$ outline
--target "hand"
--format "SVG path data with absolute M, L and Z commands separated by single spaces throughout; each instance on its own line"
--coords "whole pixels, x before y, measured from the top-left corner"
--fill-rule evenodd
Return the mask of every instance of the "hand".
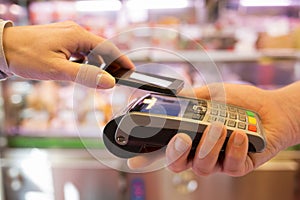
M 83 65 L 69 61 L 70 57 L 74 54 L 81 54 L 88 55 L 90 51 L 95 49 L 100 55 L 106 63 L 114 62 L 113 64 L 126 68 L 134 68 L 133 64 L 126 56 L 122 55 L 118 48 L 108 41 L 89 32 L 73 22 L 68 21 L 66 22 L 55 23 L 47 25 L 25 26 L 8 27 L 4 29 L 3 40 L 4 52 L 11 72 L 19 76 L 26 78 L 42 80 L 53 80 L 76 81 L 80 78 L 79 82 L 87 86 L 92 87 L 97 86 L 97 88 L 108 88 L 113 87 L 115 83 L 114 78 L 104 71 L 95 66 L 89 65 Z M 99 44 L 105 48 L 98 49 Z
M 188 155 L 191 148 L 192 142 L 191 138 L 184 133 L 180 133 L 174 136 L 169 143 L 166 150 L 166 158 L 168 167 L 175 172 L 180 172 L 191 168 L 198 176 L 206 176 L 218 172 L 226 173 L 231 176 L 242 176 L 252 171 L 275 156 L 280 151 L 288 147 L 300 143 L 300 123 L 297 116 L 300 111 L 300 96 L 299 92 L 300 86 L 300 81 L 283 88 L 272 91 L 263 90 L 256 87 L 247 85 L 221 84 L 210 85 L 206 87 L 196 88 L 194 92 L 198 98 L 211 99 L 218 101 L 224 101 L 224 93 L 226 96 L 226 103 L 246 108 L 257 112 L 261 118 L 265 132 L 267 147 L 262 153 L 248 153 L 248 139 L 246 135 L 243 131 L 234 131 L 229 140 L 225 152 L 224 158 L 220 159 L 219 154 L 226 137 L 226 128 L 220 124 L 213 124 L 206 129 L 198 145 L 195 156 L 192 161 L 188 161 Z M 150 157 L 142 155 L 128 160 L 129 167 L 133 169 L 145 167 L 159 158 L 158 156 Z
M 225 84 L 224 86 L 216 85 L 195 89 L 195 94 L 200 98 L 212 98 L 215 100 L 222 100 L 222 95 L 219 96 L 219 88 L 225 89 L 226 103 L 236 105 L 257 112 L 261 117 L 265 133 L 267 145 L 266 149 L 261 153 L 248 153 L 248 140 L 246 134 L 242 131 L 234 131 L 229 140 L 225 152 L 224 158 L 221 161 L 218 156 L 226 137 L 226 128 L 219 124 L 216 124 L 206 129 L 197 148 L 195 156 L 193 160 L 189 162 L 187 160 L 188 153 L 191 147 L 192 142 L 189 136 L 182 134 L 177 134 L 169 143 L 166 152 L 166 156 L 169 163 L 169 168 L 176 173 L 191 168 L 198 176 L 205 176 L 217 172 L 222 172 L 232 176 L 242 176 L 252 171 L 276 155 L 280 151 L 299 142 L 299 136 L 296 135 L 299 133 L 299 123 L 296 116 L 299 110 L 299 97 L 295 94 L 300 89 L 299 82 L 288 87 L 279 90 L 269 91 L 263 90 L 252 86 L 242 85 Z

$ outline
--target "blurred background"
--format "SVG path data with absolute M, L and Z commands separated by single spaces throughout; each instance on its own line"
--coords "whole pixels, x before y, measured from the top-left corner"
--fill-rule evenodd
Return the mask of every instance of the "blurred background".
M 0 200 L 129 200 L 201 199 L 206 200 L 249 200 L 289 200 L 300 199 L 299 154 L 297 145 L 282 152 L 275 158 L 250 174 L 239 178 L 234 178 L 219 174 L 206 177 L 196 177 L 191 170 L 176 174 L 166 169 L 145 173 L 125 173 L 106 166 L 93 157 L 91 151 L 104 159 L 108 159 L 101 138 L 101 130 L 111 117 L 129 103 L 127 99 L 144 94 L 118 85 L 115 90 L 102 90 L 96 91 L 78 90 L 80 99 L 74 99 L 74 84 L 66 82 L 42 81 L 30 81 L 16 77 L 0 82 L 0 121 L 1 125 L 0 140 Z M 217 80 L 228 82 L 252 84 L 265 89 L 274 89 L 291 83 L 300 79 L 300 0 L 175 0 L 55 0 L 0 0 L 0 18 L 13 21 L 16 26 L 44 24 L 67 20 L 73 20 L 88 30 L 98 35 L 109 38 L 125 53 L 140 47 L 150 47 L 165 48 L 182 56 L 185 60 L 159 51 L 141 51 L 128 55 L 140 70 L 184 79 L 187 85 L 198 86 Z M 161 31 L 157 29 L 138 29 L 142 27 L 156 27 L 172 29 L 174 31 Z M 201 67 L 201 73 L 195 73 L 195 68 L 191 63 Z M 74 117 L 73 105 L 79 106 Z M 96 103 L 91 105 L 90 98 Z M 203 56 L 204 51 L 208 53 Z

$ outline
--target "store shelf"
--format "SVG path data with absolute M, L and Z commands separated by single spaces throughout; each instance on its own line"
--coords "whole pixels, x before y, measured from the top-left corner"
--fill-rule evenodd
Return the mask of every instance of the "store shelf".
M 129 58 L 135 61 L 163 62 L 212 62 L 210 61 L 219 62 L 253 62 L 267 58 L 277 60 L 300 60 L 300 52 L 288 49 L 274 50 L 254 51 L 250 52 L 244 51 L 246 52 L 230 51 L 196 51 L 181 50 L 167 51 L 155 50 L 155 47 L 154 50 L 144 51 L 140 52 L 136 52 L 133 54 L 128 54 Z
M 38 163 L 41 158 L 50 162 L 52 167 L 58 168 L 81 169 L 123 169 L 130 170 L 127 166 L 127 161 L 124 159 L 117 159 L 110 153 L 105 149 L 95 149 L 89 148 L 73 149 L 51 148 L 7 148 L 2 152 L 2 156 L 0 159 L 1 167 L 18 166 L 22 165 L 22 162 L 27 159 L 32 159 L 37 161 Z
M 87 167 L 98 166 L 100 159 L 104 163 L 109 163 L 113 166 L 122 166 L 126 160 L 121 159 L 117 159 L 108 152 L 105 148 L 99 149 L 91 149 L 87 148 L 77 149 L 46 148 L 8 148 L 3 151 L 4 158 L 3 156 L 2 160 L 4 165 L 11 163 L 14 159 L 14 162 L 19 162 L 23 158 L 27 157 L 32 154 L 32 152 L 38 151 L 43 152 L 47 154 L 47 158 L 56 166 L 70 166 L 74 168 L 80 168 L 84 166 Z M 256 171 L 288 170 L 297 170 L 300 162 L 300 151 L 282 151 L 268 162 L 256 169 Z M 102 166 L 105 167 L 105 165 Z
M 18 136 L 15 136 L 11 137 L 7 137 L 7 141 L 8 147 L 13 148 L 52 148 L 73 149 L 83 149 L 87 148 L 92 149 L 103 149 L 104 147 L 103 141 L 96 138 L 90 138 L 68 137 L 38 137 Z

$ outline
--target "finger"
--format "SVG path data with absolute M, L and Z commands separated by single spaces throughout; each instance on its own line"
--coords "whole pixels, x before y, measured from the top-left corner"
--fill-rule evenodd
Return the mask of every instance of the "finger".
M 95 66 L 86 64 L 80 64 L 67 61 L 68 62 L 64 62 L 64 66 L 61 70 L 60 74 L 65 74 L 65 77 L 61 77 L 61 80 L 71 80 L 82 85 L 86 86 L 91 88 L 104 89 L 112 88 L 115 84 L 115 80 L 110 74 L 103 70 Z M 57 78 L 53 80 L 56 80 L 60 77 L 55 77 Z M 70 78 L 65 78 L 68 77 Z
M 248 139 L 247 135 L 243 132 L 239 131 L 235 131 L 231 135 L 227 144 L 225 155 L 225 159 L 223 165 L 223 171 L 227 174 L 233 176 L 237 176 L 244 175 L 246 171 L 245 170 L 245 165 L 247 156 L 248 148 Z
M 79 32 L 76 32 L 77 36 L 78 40 L 78 44 L 77 51 L 81 51 L 81 52 L 86 54 L 93 53 L 102 57 L 106 64 L 110 64 L 115 63 L 124 68 L 130 69 L 134 69 L 134 65 L 130 59 L 126 56 L 121 53 L 121 52 L 113 43 L 106 39 L 98 36 L 86 30 L 85 30 L 77 24 L 73 22 L 68 21 L 66 22 L 62 22 L 61 24 L 62 26 L 69 25 L 73 25 L 78 28 L 74 28 L 75 31 L 79 29 L 81 34 L 77 34 Z M 73 53 L 77 53 L 75 52 L 70 52 Z
M 135 67 L 131 60 L 125 55 L 112 43 L 108 40 L 104 40 L 97 44 L 91 52 L 91 54 L 98 55 L 102 57 L 105 62 L 106 65 L 114 65 L 122 67 L 128 69 L 134 69 Z
M 149 157 L 143 156 L 138 156 L 131 158 L 127 160 L 127 164 L 129 168 L 133 170 L 138 169 L 144 168 L 145 167 L 152 163 L 152 159 L 147 158 Z
M 170 169 L 175 172 L 179 172 L 189 168 L 189 164 L 187 160 L 190 150 L 192 146 L 192 142 L 191 137 L 187 135 L 182 133 L 179 133 L 172 138 L 167 147 L 166 152 L 167 164 L 169 168 Z
M 194 97 L 195 99 L 196 96 L 195 89 L 189 89 L 191 88 L 187 89 L 185 89 L 185 88 L 181 90 L 178 95 L 185 97 Z
M 225 140 L 227 133 L 226 128 L 220 123 L 213 123 L 205 130 L 200 142 L 200 143 L 197 149 L 196 154 L 193 160 L 193 165 L 192 167 L 196 174 L 200 175 L 201 176 L 206 176 L 210 174 L 215 171 L 220 152 Z
M 86 86 L 88 87 L 102 89 L 112 88 L 115 84 L 115 80 L 110 74 L 103 70 L 95 66 L 91 65 L 84 64 L 80 66 L 80 68 L 78 74 L 77 74 L 75 82 Z
M 202 142 L 200 143 L 201 145 L 199 149 L 198 156 L 198 158 L 202 159 L 206 157 L 212 150 L 218 142 L 222 135 L 223 131 L 223 124 L 216 122 L 214 123 L 212 123 L 210 127 L 205 131 L 204 136 L 201 140 Z
M 227 101 L 226 100 L 226 94 L 224 84 L 220 83 L 216 83 L 214 84 L 210 84 L 202 87 L 196 88 L 194 92 L 198 98 L 209 99 L 216 101 L 223 102 Z
M 210 94 L 207 86 L 203 86 L 203 87 L 196 88 L 195 87 L 194 92 L 198 98 L 210 99 Z
M 127 160 L 127 164 L 130 169 L 133 170 L 139 170 L 144 168 L 150 165 L 156 161 L 160 159 L 164 156 L 161 152 L 154 152 L 147 155 L 143 155 L 134 157 Z

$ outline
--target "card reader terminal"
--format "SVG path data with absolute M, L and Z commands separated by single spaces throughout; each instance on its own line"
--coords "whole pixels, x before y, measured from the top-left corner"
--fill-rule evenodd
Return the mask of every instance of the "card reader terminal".
M 109 151 L 118 157 L 123 158 L 130 158 L 145 153 L 149 153 L 164 148 L 175 134 L 180 133 L 186 133 L 192 138 L 193 142 L 189 157 L 190 159 L 194 156 L 197 146 L 206 127 L 213 122 L 219 122 L 224 124 L 227 128 L 227 138 L 222 149 L 224 150 L 229 137 L 235 129 L 239 129 L 245 131 L 249 140 L 249 152 L 262 152 L 266 144 L 262 125 L 258 114 L 252 111 L 239 107 L 222 103 L 201 99 L 196 99 L 158 94 L 149 94 L 136 100 L 132 103 L 119 115 L 110 121 L 105 127 L 103 137 L 104 143 Z

